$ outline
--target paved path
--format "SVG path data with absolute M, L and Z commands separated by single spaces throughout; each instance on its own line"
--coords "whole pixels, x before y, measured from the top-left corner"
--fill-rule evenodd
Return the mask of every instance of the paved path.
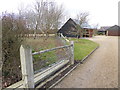
M 90 40 L 92 40 L 100 44 L 100 47 L 87 59 L 84 63 L 80 65 L 71 73 L 63 80 L 57 85 L 56 84 L 55 88 L 113 88 L 118 86 L 118 39 L 117 37 L 103 36 L 97 36 L 93 38 L 90 38 Z

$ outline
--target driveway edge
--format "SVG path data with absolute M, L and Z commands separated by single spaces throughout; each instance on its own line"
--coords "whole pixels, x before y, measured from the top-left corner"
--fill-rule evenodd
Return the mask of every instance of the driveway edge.
M 90 54 L 85 57 L 85 58 L 81 60 L 81 62 L 76 65 L 68 72 L 60 79 L 56 82 L 50 87 L 48 88 L 52 88 L 60 82 L 70 73 L 79 65 L 83 63 L 83 61 L 85 61 L 93 52 L 99 48 L 99 46 L 98 46 L 91 52 L 90 53 Z
M 81 60 L 81 65 L 91 54 L 99 48 L 99 46 L 97 46 L 91 53 L 90 51 L 90 55 L 89 53 L 85 58 Z

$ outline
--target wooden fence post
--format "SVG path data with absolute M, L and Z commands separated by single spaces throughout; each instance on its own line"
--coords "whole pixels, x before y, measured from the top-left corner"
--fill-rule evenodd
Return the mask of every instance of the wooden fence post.
M 70 64 L 73 65 L 74 63 L 74 41 L 71 41 L 71 46 L 72 44 L 71 49 L 71 57 Z
M 21 45 L 20 50 L 20 56 L 21 64 L 22 76 L 23 84 L 23 88 L 34 88 L 34 79 L 33 66 L 32 53 L 32 51 L 30 47 L 29 46 Z

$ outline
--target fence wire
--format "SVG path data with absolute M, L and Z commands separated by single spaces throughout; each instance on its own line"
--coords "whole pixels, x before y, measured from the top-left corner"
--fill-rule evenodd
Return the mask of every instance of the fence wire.
M 37 73 L 45 69 L 46 68 L 47 68 L 58 62 L 60 62 L 62 60 L 70 60 L 71 56 L 71 49 L 70 48 L 72 47 L 65 47 L 67 48 L 62 48 L 51 51 L 50 51 L 43 53 L 35 55 L 33 55 L 33 63 L 34 73 Z

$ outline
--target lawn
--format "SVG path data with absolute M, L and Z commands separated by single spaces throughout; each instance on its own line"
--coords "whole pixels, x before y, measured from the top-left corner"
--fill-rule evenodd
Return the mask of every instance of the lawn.
M 86 55 L 90 54 L 90 52 L 94 50 L 98 45 L 98 44 L 92 41 L 85 39 L 77 39 L 73 38 L 69 40 L 73 40 L 74 42 L 74 59 L 77 60 L 82 60 L 82 59 L 86 57 L 84 56 L 88 56 Z
M 56 45 L 55 41 L 56 41 L 54 37 L 51 37 L 46 40 L 42 37 L 38 38 L 35 38 L 37 39 L 31 38 L 26 38 L 25 43 L 25 44 L 30 45 L 33 50 L 34 51 L 32 52 L 37 51 L 43 50 L 55 47 L 55 43 Z
M 59 46 L 63 46 L 64 44 L 59 40 L 55 37 L 50 37 L 47 39 L 46 40 L 42 37 L 38 38 L 35 38 L 37 39 L 31 38 L 26 38 L 25 43 L 23 44 L 28 45 L 30 45 L 32 49 L 32 53 L 37 52 L 43 50 L 54 48 Z M 51 51 L 49 52 L 44 53 L 37 55 L 33 55 L 34 70 L 35 71 L 36 71 L 42 68 L 50 65 L 56 62 L 57 60 L 58 62 L 58 58 L 56 54 L 58 53 L 55 51 Z
M 35 55 L 33 56 L 34 62 L 33 60 L 34 65 L 34 69 L 35 71 L 40 69 L 41 68 L 48 66 L 54 63 L 59 60 L 58 56 L 64 57 L 65 56 L 64 52 L 65 54 L 65 51 L 61 49 L 61 50 L 47 52 L 39 55 Z M 77 60 L 81 60 L 86 56 L 98 46 L 98 44 L 92 41 L 85 39 L 80 39 L 72 38 L 68 40 L 73 41 L 74 41 L 74 59 Z M 47 40 L 45 40 L 42 38 L 34 39 L 32 38 L 26 39 L 26 44 L 30 45 L 32 48 L 32 52 L 40 51 L 43 50 L 52 48 L 60 46 L 63 46 L 64 45 L 61 41 L 54 37 L 52 37 L 48 38 Z

